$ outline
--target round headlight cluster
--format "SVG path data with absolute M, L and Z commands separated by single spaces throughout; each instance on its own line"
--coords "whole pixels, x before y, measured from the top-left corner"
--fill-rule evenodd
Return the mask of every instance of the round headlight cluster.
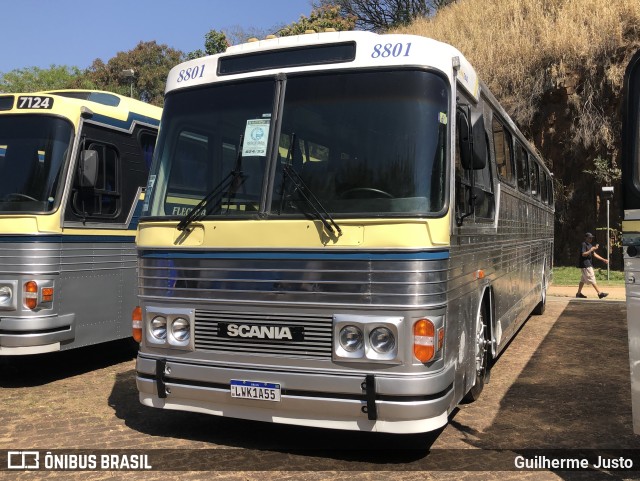
M 189 321 L 183 318 L 179 317 L 174 319 L 171 325 L 171 332 L 174 339 L 180 342 L 183 342 L 188 340 L 190 336 L 190 326 Z
M 350 352 L 355 352 L 361 349 L 364 341 L 364 337 L 361 329 L 355 326 L 351 325 L 347 325 L 340 330 L 339 337 L 339 341 L 341 346 L 345 351 Z
M 4 287 L 0 287 L 0 305 L 6 305 L 10 303 L 11 303 L 13 294 L 12 291 L 11 287 L 7 286 L 2 286 Z
M 152 319 L 150 327 L 151 327 L 151 333 L 156 339 L 161 340 L 166 339 L 167 333 L 167 319 L 163 316 L 157 316 Z
M 371 331 L 369 337 L 369 341 L 372 349 L 378 353 L 383 354 L 391 352 L 395 347 L 396 341 L 393 332 L 389 329 L 385 327 L 377 327 Z

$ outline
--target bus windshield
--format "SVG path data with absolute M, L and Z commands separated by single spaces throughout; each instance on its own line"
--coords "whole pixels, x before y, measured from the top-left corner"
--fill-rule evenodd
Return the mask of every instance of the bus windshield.
M 303 189 L 286 174 L 285 164 L 295 172 L 328 213 L 339 216 L 372 216 L 390 214 L 426 215 L 442 213 L 445 205 L 447 128 L 449 93 L 446 81 L 435 73 L 419 70 L 397 70 L 306 74 L 287 77 L 283 90 L 284 100 L 275 103 L 276 80 L 228 83 L 174 93 L 167 98 L 159 145 L 159 161 L 152 174 L 156 174 L 151 216 L 177 216 L 186 214 L 233 170 L 241 172 L 240 178 L 204 206 L 203 216 L 254 215 L 262 209 L 270 216 L 300 216 L 310 214 Z M 278 117 L 282 119 L 279 130 L 271 122 L 273 105 L 281 105 Z M 264 180 L 268 172 L 274 173 L 269 183 Z M 275 148 L 269 148 L 268 139 L 274 139 Z
M 63 119 L 40 115 L 9 115 L 0 117 L 0 212 L 27 212 L 38 213 L 52 211 L 56 205 L 58 188 L 64 183 L 60 181 L 62 167 L 70 149 L 72 134 L 72 125 Z

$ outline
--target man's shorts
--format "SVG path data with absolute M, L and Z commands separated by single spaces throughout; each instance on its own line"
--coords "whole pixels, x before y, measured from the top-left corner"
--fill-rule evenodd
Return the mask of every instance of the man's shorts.
M 593 267 L 586 267 L 588 268 L 583 268 L 581 269 L 582 273 L 581 282 L 585 284 L 589 284 L 594 285 L 596 284 L 596 281 L 594 272 Z

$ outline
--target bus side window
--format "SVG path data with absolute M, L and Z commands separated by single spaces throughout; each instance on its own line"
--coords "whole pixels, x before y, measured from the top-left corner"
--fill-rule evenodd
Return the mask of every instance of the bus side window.
M 517 179 L 518 187 L 521 192 L 529 194 L 530 193 L 529 182 L 529 175 L 528 168 L 527 153 L 520 143 L 516 141 L 515 146 L 516 159 L 517 173 Z
M 540 194 L 542 202 L 546 204 L 548 203 L 547 193 L 548 181 L 546 173 L 541 168 L 540 177 Z
M 490 150 L 491 149 L 487 148 L 487 160 L 484 169 L 474 171 L 474 181 L 476 189 L 480 189 L 483 193 L 476 202 L 476 216 L 485 219 L 493 219 L 495 210 L 494 207 L 493 180 L 491 171 Z M 485 139 L 488 147 L 488 135 Z
M 515 177 L 512 150 L 512 138 L 510 133 L 506 130 L 504 128 L 501 122 L 494 116 L 492 120 L 492 127 L 496 164 L 498 174 L 501 180 L 511 185 L 515 185 Z
M 493 182 L 491 170 L 490 153 L 488 137 L 485 134 L 486 150 L 487 160 L 483 169 L 475 170 L 468 170 L 463 168 L 460 155 L 460 149 L 465 147 L 461 143 L 460 133 L 459 129 L 462 122 L 466 121 L 463 115 L 457 115 L 456 139 L 455 160 L 455 179 L 456 191 L 455 195 L 456 209 L 458 215 L 465 214 L 469 206 L 471 195 L 471 181 L 470 175 L 473 175 L 474 185 L 474 189 L 476 197 L 475 209 L 475 217 L 481 219 L 494 219 L 495 207 L 493 189 Z
M 118 215 L 120 208 L 120 188 L 119 183 L 120 157 L 116 149 L 111 145 L 98 142 L 85 142 L 85 150 L 92 150 L 97 152 L 98 160 L 97 178 L 95 186 L 89 189 L 84 189 L 79 186 L 79 175 L 77 171 L 74 183 L 74 189 L 72 207 L 75 214 L 81 217 L 86 216 L 108 218 L 113 218 Z
M 144 131 L 140 133 L 139 138 L 140 146 L 145 167 L 146 167 L 147 171 L 150 169 L 153 157 L 156 141 L 156 135 L 153 133 Z
M 533 157 L 529 157 L 529 165 L 531 182 L 530 183 L 532 196 L 540 200 L 539 174 L 539 165 Z

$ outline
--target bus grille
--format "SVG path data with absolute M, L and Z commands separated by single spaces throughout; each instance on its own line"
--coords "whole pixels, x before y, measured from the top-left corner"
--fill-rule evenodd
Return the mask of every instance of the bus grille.
M 330 359 L 332 355 L 332 316 L 305 314 L 270 314 L 214 311 L 196 310 L 195 315 L 195 351 L 238 353 L 321 359 Z M 237 338 L 221 337 L 219 333 L 219 323 L 244 324 L 262 326 L 275 326 L 302 327 L 304 331 L 304 340 L 300 341 Z

